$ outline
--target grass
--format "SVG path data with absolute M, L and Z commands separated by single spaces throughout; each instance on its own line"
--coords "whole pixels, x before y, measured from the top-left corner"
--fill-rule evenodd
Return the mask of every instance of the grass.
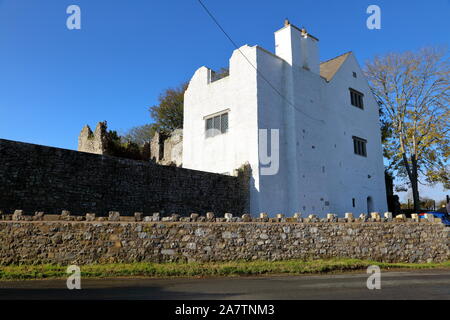
M 277 275 L 283 274 L 287 275 L 318 274 L 360 270 L 364 270 L 371 265 L 377 265 L 382 269 L 419 269 L 450 268 L 450 261 L 442 263 L 417 264 L 405 263 L 382 263 L 352 259 L 332 259 L 330 260 L 321 260 L 303 261 L 299 260 L 277 261 L 272 262 L 268 261 L 243 261 L 216 263 L 160 263 L 100 264 L 80 266 L 81 270 L 81 277 L 86 278 L 142 277 L 164 278 L 173 277 L 203 277 L 238 276 Z M 56 265 L 11 265 L 9 266 L 0 266 L 0 280 L 25 280 L 59 278 L 67 278 L 66 266 Z

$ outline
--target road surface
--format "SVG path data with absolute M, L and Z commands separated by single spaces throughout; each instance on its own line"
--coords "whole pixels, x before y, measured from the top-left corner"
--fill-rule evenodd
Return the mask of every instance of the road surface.
M 450 270 L 416 270 L 414 271 L 381 272 L 381 290 L 368 290 L 366 284 L 368 275 L 364 272 L 334 275 L 296 276 L 247 277 L 235 278 L 181 279 L 90 279 L 81 280 L 82 290 L 67 290 L 65 280 L 53 280 L 10 282 L 0 282 L 0 300 L 31 299 L 98 299 L 179 300 L 246 300 L 255 299 L 270 300 L 285 299 L 289 300 L 318 299 L 441 299 L 450 300 Z

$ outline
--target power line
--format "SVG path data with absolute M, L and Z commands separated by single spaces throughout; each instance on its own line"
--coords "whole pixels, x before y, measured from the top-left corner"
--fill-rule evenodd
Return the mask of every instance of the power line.
M 315 118 L 309 115 L 303 111 L 299 109 L 287 98 L 263 75 L 261 71 L 260 72 L 245 54 L 244 54 L 231 37 L 223 28 L 218 21 L 210 11 L 204 4 L 201 0 L 198 0 L 199 3 L 210 17 L 213 21 L 224 34 L 233 45 L 246 60 L 255 70 L 268 85 L 283 99 L 296 110 L 311 119 L 320 122 L 325 123 L 324 121 Z

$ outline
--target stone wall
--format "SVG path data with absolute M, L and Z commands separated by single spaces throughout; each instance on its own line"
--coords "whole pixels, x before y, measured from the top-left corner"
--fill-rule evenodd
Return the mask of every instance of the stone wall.
M 12 220 L 0 220 L 0 265 L 19 264 L 59 263 L 65 265 L 74 264 L 147 262 L 200 261 L 267 260 L 337 258 L 355 258 L 387 262 L 409 262 L 418 263 L 447 261 L 450 257 L 448 243 L 450 229 L 438 222 L 431 222 L 424 220 L 420 222 L 407 221 L 369 222 L 354 220 L 347 222 L 314 222 L 310 219 L 298 219 L 299 222 L 274 222 L 274 218 L 265 222 L 245 216 L 236 220 L 229 215 L 227 219 L 241 222 L 224 222 L 223 218 L 213 218 L 211 214 L 206 217 L 176 218 L 177 221 L 161 222 L 157 215 L 145 218 L 141 222 L 142 216 L 120 218 L 112 212 L 108 222 L 103 218 L 97 218 L 93 221 L 85 221 L 84 217 L 35 215 L 35 217 L 23 217 L 17 211 Z M 93 220 L 94 216 L 88 216 L 87 220 Z
M 183 145 L 183 129 L 176 129 L 168 136 L 156 132 L 152 139 L 150 146 L 150 152 L 152 161 L 154 161 L 159 164 L 166 165 L 174 165 L 178 167 L 182 167 Z
M 111 211 L 118 211 L 125 215 L 131 215 L 135 212 L 142 212 L 148 214 L 158 211 L 163 215 L 175 213 L 185 215 L 195 212 L 202 213 L 213 211 L 218 214 L 243 212 L 247 211 L 248 201 L 248 183 L 240 178 L 159 165 L 148 162 L 111 157 L 4 140 L 0 139 L 0 209 L 9 214 L 18 208 L 29 214 L 39 211 L 49 214 L 59 213 L 63 210 L 68 210 L 75 214 L 82 214 L 89 212 L 104 215 Z
M 128 159 L 149 161 L 151 158 L 150 142 L 146 142 L 141 146 L 137 144 L 120 137 L 116 131 L 108 131 L 106 121 L 98 123 L 94 132 L 93 133 L 88 124 L 84 126 L 78 138 L 78 151 L 83 152 L 104 155 L 114 156 Z
M 78 151 L 83 152 L 98 154 L 102 155 L 107 154 L 108 141 L 107 134 L 107 127 L 106 122 L 99 122 L 96 127 L 95 131 L 93 133 L 89 125 L 84 126 L 78 138 Z
M 169 138 L 164 141 L 164 158 L 162 164 L 172 164 L 181 167 L 182 165 L 183 141 L 183 129 L 175 129 L 171 134 Z
M 103 122 L 99 122 L 93 132 L 89 125 L 85 125 L 82 129 L 78 138 L 78 151 L 95 154 L 115 156 L 123 158 L 145 160 L 151 160 L 158 164 L 182 167 L 183 143 L 183 129 L 177 129 L 171 132 L 169 136 L 156 132 L 152 139 L 141 146 L 135 145 L 135 147 L 142 150 L 130 150 L 130 142 L 122 140 L 116 141 L 111 137 L 111 132 L 107 130 L 107 121 Z

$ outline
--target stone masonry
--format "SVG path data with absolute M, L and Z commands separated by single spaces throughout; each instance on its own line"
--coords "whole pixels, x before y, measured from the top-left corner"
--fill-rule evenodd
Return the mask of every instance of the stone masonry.
M 156 132 L 151 141 L 145 143 L 142 147 L 142 160 L 150 160 L 158 164 L 182 167 L 183 142 L 183 129 L 176 129 L 168 135 L 166 135 Z M 78 138 L 78 151 L 102 155 L 114 155 L 114 150 L 111 150 L 111 142 L 110 144 L 107 128 L 107 121 L 98 123 L 94 132 L 93 133 L 89 125 L 84 126 Z
M 84 126 L 79 136 L 78 141 L 78 151 L 96 154 L 104 155 L 108 154 L 107 151 L 108 142 L 107 137 L 107 127 L 106 122 L 99 122 L 96 127 L 95 131 L 93 133 L 89 125 Z
M 183 131 L 184 130 L 180 129 L 175 130 L 168 136 L 156 132 L 152 139 L 150 146 L 151 159 L 159 164 L 166 165 L 173 165 L 178 167 L 182 167 L 183 141 Z
M 67 210 L 61 215 L 44 215 L 38 212 L 33 216 L 24 216 L 22 211 L 18 210 L 12 215 L 0 215 L 0 259 L 0 265 L 56 263 L 66 265 L 74 264 L 111 263 L 190 261 L 280 260 L 291 259 L 354 258 L 387 262 L 402 262 L 419 263 L 447 261 L 450 257 L 448 244 L 450 230 L 436 220 L 424 220 L 386 219 L 380 220 L 376 217 L 368 220 L 364 217 L 357 219 L 317 219 L 313 217 L 302 219 L 298 214 L 293 218 L 268 218 L 263 214 L 257 219 L 245 215 L 238 217 L 226 216 L 230 222 L 225 222 L 225 218 L 215 218 L 212 212 L 203 217 L 196 214 L 184 218 L 174 215 L 169 218 L 161 218 L 158 212 L 148 217 L 136 212 L 135 217 L 122 217 L 116 212 L 111 212 L 108 219 L 91 215 L 73 217 Z
M 68 210 L 75 214 L 94 213 L 98 215 L 105 215 L 110 211 L 118 211 L 125 215 L 132 215 L 135 211 L 149 214 L 159 210 L 162 215 L 178 214 L 187 215 L 194 211 L 203 214 L 211 210 L 222 216 L 226 212 L 236 213 L 248 211 L 248 178 L 233 177 L 191 170 L 175 167 L 158 165 L 153 163 L 73 151 L 0 139 L 0 210 L 11 214 L 17 207 L 29 214 L 39 211 L 48 214 L 59 213 L 63 210 Z

